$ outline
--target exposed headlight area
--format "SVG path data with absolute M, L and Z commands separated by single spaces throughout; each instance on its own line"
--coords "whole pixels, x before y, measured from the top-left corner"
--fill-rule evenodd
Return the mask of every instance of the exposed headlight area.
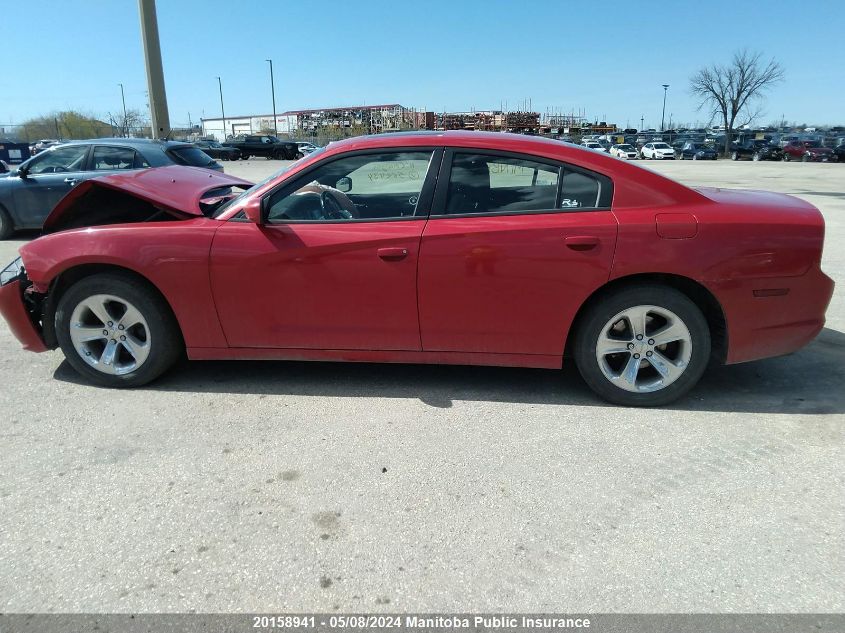
M 21 257 L 18 257 L 3 269 L 0 275 L 0 286 L 6 285 L 14 281 L 25 277 L 25 269 Z

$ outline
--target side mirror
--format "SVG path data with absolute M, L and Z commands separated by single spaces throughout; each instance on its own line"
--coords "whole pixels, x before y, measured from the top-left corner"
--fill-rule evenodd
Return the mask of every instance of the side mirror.
M 335 188 L 340 191 L 344 193 L 351 191 L 352 187 L 352 181 L 350 177 L 341 177 L 336 183 Z
M 26 179 L 28 175 L 29 171 L 27 166 L 22 165 L 18 167 L 17 172 L 18 176 L 24 179 Z
M 253 198 L 247 202 L 243 210 L 248 220 L 253 223 L 259 226 L 263 225 L 263 222 L 261 206 L 261 198 Z

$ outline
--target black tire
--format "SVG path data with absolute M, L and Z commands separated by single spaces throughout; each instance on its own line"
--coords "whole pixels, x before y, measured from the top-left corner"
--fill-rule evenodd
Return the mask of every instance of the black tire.
M 75 370 L 92 383 L 110 388 L 125 388 L 141 386 L 157 378 L 170 368 L 183 354 L 184 346 L 178 324 L 170 308 L 161 296 L 151 288 L 133 276 L 119 273 L 105 273 L 84 278 L 67 289 L 59 300 L 55 315 L 55 326 L 58 342 L 68 362 Z M 111 295 L 129 303 L 142 314 L 148 329 L 149 353 L 138 368 L 123 374 L 107 374 L 95 368 L 83 359 L 81 351 L 77 351 L 70 334 L 72 314 L 79 304 L 94 295 Z
M 640 284 L 627 287 L 600 299 L 591 305 L 579 321 L 575 334 L 574 355 L 576 364 L 587 385 L 600 397 L 614 404 L 647 407 L 665 405 L 685 395 L 699 381 L 709 362 L 711 350 L 711 338 L 708 325 L 700 309 L 685 295 L 670 287 L 648 284 Z M 622 312 L 637 306 L 650 306 L 670 311 L 685 325 L 690 336 L 690 356 L 680 376 L 672 383 L 653 391 L 643 392 L 628 391 L 614 384 L 604 374 L 597 358 L 596 350 L 599 337 L 609 321 Z M 623 360 L 626 353 L 629 359 L 633 353 L 625 352 L 617 356 Z M 647 365 L 642 371 L 658 373 Z
M 731 160 L 735 161 L 739 160 L 739 155 L 735 150 L 731 155 Z
M 0 208 L 0 240 L 4 240 L 10 236 L 11 236 L 15 229 L 11 219 L 9 215 L 1 205 Z

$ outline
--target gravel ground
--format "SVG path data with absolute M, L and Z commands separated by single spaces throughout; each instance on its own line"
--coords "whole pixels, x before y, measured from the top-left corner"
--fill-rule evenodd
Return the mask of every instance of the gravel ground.
M 517 369 L 276 362 L 187 363 L 153 385 L 135 391 L 110 391 L 83 385 L 58 352 L 36 355 L 22 352 L 4 324 L 0 324 L 0 612 L 310 611 L 837 612 L 845 608 L 843 429 L 845 406 L 845 253 L 845 165 L 717 162 L 647 162 L 647 166 L 690 184 L 769 189 L 796 194 L 823 209 L 828 227 L 824 269 L 839 285 L 828 315 L 828 326 L 814 343 L 792 356 L 712 370 L 690 397 L 667 409 L 635 410 L 603 406 L 569 368 L 561 372 Z M 255 181 L 285 164 L 264 159 L 225 164 L 226 171 Z M 12 260 L 23 238 L 0 243 L 0 261 Z

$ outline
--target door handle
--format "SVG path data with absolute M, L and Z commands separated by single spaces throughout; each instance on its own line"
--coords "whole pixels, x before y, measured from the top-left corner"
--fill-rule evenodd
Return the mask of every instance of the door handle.
M 407 256 L 408 252 L 407 248 L 395 247 L 386 247 L 377 249 L 377 254 L 381 259 L 391 261 L 397 261 L 403 259 Z
M 568 248 L 578 251 L 584 251 L 594 249 L 599 243 L 599 239 L 594 236 L 571 236 L 565 238 L 565 243 Z
M 65 177 L 64 182 L 70 184 L 71 186 L 75 185 L 78 181 L 78 179 L 72 178 L 66 178 Z

